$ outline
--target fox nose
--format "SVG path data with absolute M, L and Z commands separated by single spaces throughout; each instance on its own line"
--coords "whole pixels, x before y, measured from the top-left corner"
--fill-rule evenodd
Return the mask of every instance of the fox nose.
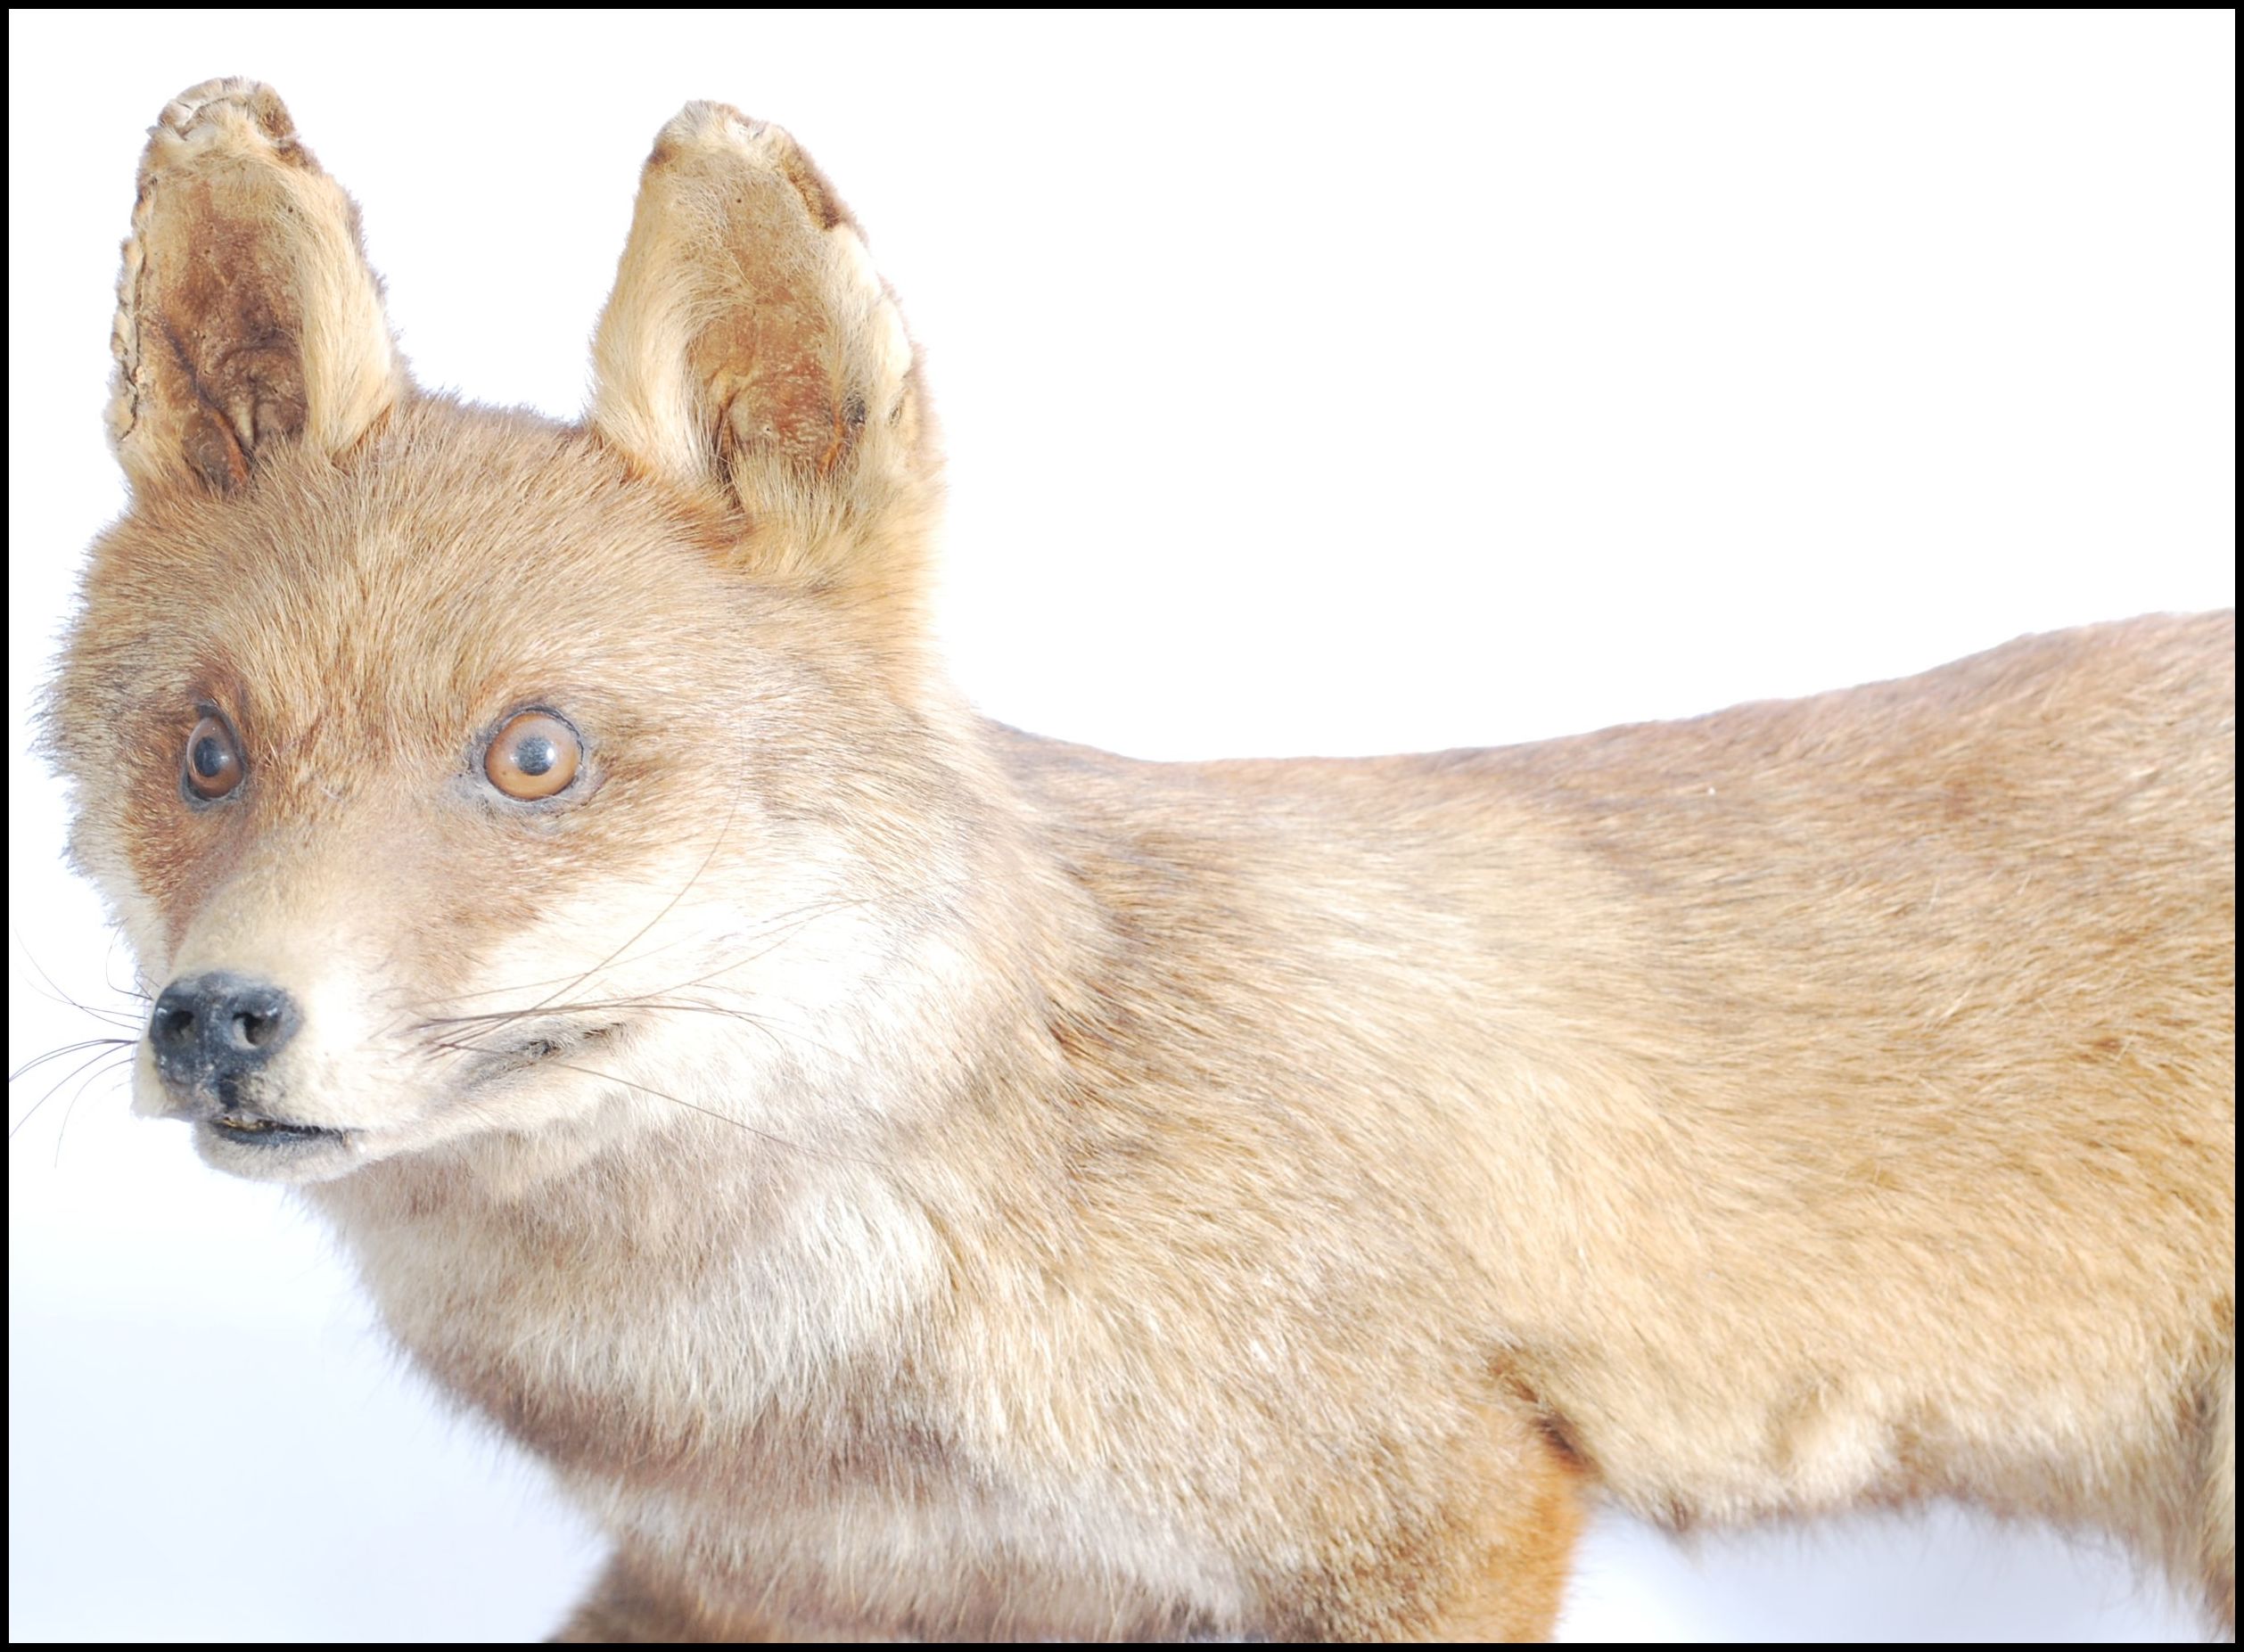
M 262 1065 L 288 1043 L 301 1022 L 300 1011 L 289 993 L 269 982 L 227 972 L 212 972 L 172 982 L 157 999 L 149 1028 L 155 1065 L 167 1089 L 182 1100 L 193 1097 L 229 1108 L 236 1104 L 234 1091 L 242 1079 Z

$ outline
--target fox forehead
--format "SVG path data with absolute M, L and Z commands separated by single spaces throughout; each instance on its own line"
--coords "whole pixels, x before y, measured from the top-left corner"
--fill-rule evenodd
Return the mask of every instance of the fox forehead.
M 88 575 L 79 638 L 106 655 L 111 717 L 177 716 L 202 698 L 243 720 L 245 739 L 271 750 L 346 725 L 353 740 L 413 741 L 423 731 L 453 740 L 460 719 L 489 717 L 524 696 L 678 676 L 689 706 L 716 680 L 710 653 L 756 619 L 750 583 L 720 565 L 727 537 L 714 514 L 653 481 L 631 477 L 621 462 L 572 429 L 525 416 L 427 399 L 404 408 L 343 464 L 300 452 L 283 455 L 243 490 L 218 501 L 182 493 L 160 497 L 121 520 L 103 539 Z M 689 675 L 676 664 L 683 630 L 707 633 Z
M 647 473 L 580 429 L 528 415 L 416 396 L 339 460 L 286 447 L 266 456 L 246 484 L 219 497 L 170 489 L 140 501 L 98 541 L 46 715 L 46 743 L 80 786 L 70 850 L 155 958 L 172 953 L 219 892 L 250 877 L 270 894 L 315 884 L 362 890 L 459 951 L 461 925 L 489 934 L 542 910 L 529 892 L 586 875 L 631 876 L 727 822 L 733 857 L 812 856 L 843 840 L 867 862 L 896 859 L 895 798 L 948 784 L 904 744 L 920 715 L 910 691 L 917 672 L 822 592 L 743 565 L 759 526 L 735 505 Z M 481 794 L 476 754 L 500 717 L 531 703 L 560 711 L 587 738 L 593 784 L 542 818 Z M 251 782 L 238 801 L 200 810 L 181 796 L 181 764 L 201 705 L 216 706 L 237 725 Z
M 545 420 L 427 399 L 403 407 L 341 462 L 287 449 L 271 456 L 245 486 L 217 500 L 178 490 L 138 504 L 99 543 L 50 711 L 50 739 L 74 771 L 124 782 L 85 790 L 72 851 L 159 956 L 172 953 L 226 888 L 256 888 L 290 906 L 309 887 L 358 888 L 436 933 L 536 916 L 533 892 L 596 866 L 615 875 L 663 854 L 683 813 L 725 810 L 781 784 L 745 736 L 786 719 L 802 698 L 779 653 L 799 603 L 726 564 L 722 514 L 627 466 L 581 432 Z M 593 747 L 594 809 L 579 795 L 543 821 L 478 797 L 474 756 L 497 718 L 533 703 L 571 717 Z M 221 710 L 238 728 L 251 782 L 239 799 L 199 810 L 179 794 L 185 744 L 202 705 Z

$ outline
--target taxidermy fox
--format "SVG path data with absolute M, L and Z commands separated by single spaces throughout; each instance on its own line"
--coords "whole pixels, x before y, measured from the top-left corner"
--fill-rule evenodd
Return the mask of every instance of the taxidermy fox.
M 297 1183 L 338 1229 L 399 1342 L 448 1392 L 538 1453 L 615 1538 L 613 1563 L 561 1640 L 1538 1637 L 1552 1626 L 1582 1504 L 1599 1496 L 1675 1525 L 1941 1496 L 2112 1531 L 2233 1623 L 2233 617 L 2152 618 L 2027 638 L 1911 679 L 1517 748 L 1353 761 L 1134 762 L 981 719 L 949 687 L 921 624 L 940 459 L 911 340 L 837 194 L 784 131 L 696 102 L 659 136 L 595 349 L 596 391 L 574 426 L 421 392 L 396 353 L 351 206 L 262 86 L 215 80 L 167 107 L 146 150 L 119 291 L 111 428 L 132 504 L 98 541 L 50 709 L 52 750 L 74 785 L 74 857 L 102 884 L 157 993 L 136 1061 L 136 1106 L 189 1122 L 201 1156 L 236 1176 Z

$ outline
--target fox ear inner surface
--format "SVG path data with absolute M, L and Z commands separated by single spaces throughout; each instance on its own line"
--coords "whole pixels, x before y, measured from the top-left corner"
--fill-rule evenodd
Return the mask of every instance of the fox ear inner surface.
M 897 588 L 916 584 L 918 540 L 934 509 L 937 460 L 911 342 L 896 304 L 874 267 L 855 219 L 788 133 L 719 103 L 694 103 L 664 127 L 645 168 L 632 228 L 596 338 L 592 428 L 641 468 L 688 489 L 718 489 L 731 496 L 748 521 L 751 557 L 767 568 Z
M 268 86 L 229 78 L 193 86 L 163 110 L 143 155 L 131 235 L 125 243 L 111 349 L 117 363 L 108 416 L 112 440 L 135 493 L 178 485 L 226 493 L 246 483 L 259 456 L 284 440 L 299 440 L 331 456 L 350 448 L 410 388 L 387 325 L 378 282 L 365 260 L 356 207 L 299 140 L 286 108 Z

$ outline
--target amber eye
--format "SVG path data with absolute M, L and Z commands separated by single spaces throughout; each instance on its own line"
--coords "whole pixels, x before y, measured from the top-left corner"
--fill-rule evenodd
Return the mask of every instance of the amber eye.
M 234 733 L 224 719 L 213 714 L 204 714 L 192 730 L 185 754 L 184 784 L 192 796 L 206 801 L 217 801 L 231 793 L 240 785 L 245 768 Z
M 580 738 L 568 722 L 548 711 L 527 711 L 508 719 L 495 734 L 484 756 L 484 772 L 493 785 L 506 796 L 520 801 L 535 801 L 553 796 L 569 786 L 576 776 L 583 756 Z

